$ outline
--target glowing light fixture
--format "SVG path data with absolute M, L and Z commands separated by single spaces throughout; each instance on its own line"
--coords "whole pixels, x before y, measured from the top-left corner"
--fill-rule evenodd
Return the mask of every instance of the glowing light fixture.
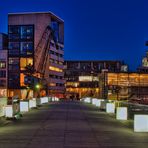
M 134 115 L 134 132 L 148 132 L 148 115 Z
M 97 99 L 95 98 L 92 99 L 92 104 L 95 105 L 96 105 L 97 101 Z
M 91 103 L 91 98 L 87 97 L 85 99 L 84 97 L 84 102 L 89 103 Z
M 59 101 L 59 98 L 57 97 L 55 97 L 55 101 Z
M 39 83 L 38 85 L 37 83 L 36 88 L 39 89 L 40 87 Z
M 29 102 L 27 101 L 20 101 L 20 112 L 28 112 L 29 110 Z
M 40 98 L 41 104 L 48 103 L 48 97 L 42 97 Z
M 127 120 L 127 107 L 117 107 L 116 118 L 118 120 Z
M 29 108 L 33 108 L 33 100 L 29 100 Z
M 107 103 L 106 106 L 106 112 L 109 113 L 115 113 L 115 104 L 113 103 Z
M 11 105 L 7 105 L 5 108 L 5 117 L 10 118 L 14 117 L 13 116 L 13 106 Z
M 97 107 L 100 107 L 101 105 L 101 100 L 97 99 L 96 104 Z
M 37 107 L 37 103 L 36 98 L 31 99 L 33 100 L 33 105 L 32 103 L 33 107 L 33 108 Z

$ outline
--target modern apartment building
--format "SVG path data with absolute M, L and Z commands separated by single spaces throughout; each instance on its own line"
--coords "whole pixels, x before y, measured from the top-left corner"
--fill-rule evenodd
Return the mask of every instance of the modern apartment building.
M 7 95 L 7 49 L 6 51 L 7 47 L 7 35 L 5 34 L 0 34 L 0 97 L 6 97 Z
M 8 33 L 9 37 L 8 54 L 9 65 L 8 74 L 9 72 L 8 79 L 8 89 L 9 87 L 8 95 L 11 97 L 17 95 L 22 99 L 33 97 L 35 90 L 35 85 L 41 85 L 38 91 L 43 92 L 39 95 L 45 95 L 45 89 L 43 85 L 46 84 L 46 92 L 49 95 L 62 95 L 64 92 L 64 77 L 63 66 L 64 58 L 63 60 L 64 48 L 64 24 L 63 20 L 58 17 L 50 12 L 38 12 L 30 13 L 14 13 L 8 15 Z M 41 83 L 43 79 L 45 84 Z M 27 90 L 30 89 L 30 91 Z
M 119 72 L 121 71 L 122 63 L 121 61 L 65 61 L 64 65 L 65 70 L 66 88 L 66 95 L 68 98 L 72 96 L 75 97 L 80 98 L 86 96 L 90 96 L 99 97 L 100 93 L 99 82 L 100 81 L 98 75 L 104 69 L 110 72 Z

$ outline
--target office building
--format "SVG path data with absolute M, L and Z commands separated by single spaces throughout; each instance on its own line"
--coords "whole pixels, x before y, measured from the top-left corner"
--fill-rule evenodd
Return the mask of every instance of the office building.
M 0 35 L 0 97 L 6 97 L 7 95 L 7 35 L 2 33 Z
M 8 96 L 11 97 L 18 95 L 19 99 L 26 99 L 30 98 L 34 96 L 36 97 L 39 95 L 55 95 L 62 95 L 64 91 L 64 77 L 63 66 L 64 58 L 63 60 L 64 48 L 64 24 L 63 20 L 58 17 L 50 12 L 38 12 L 32 13 L 13 13 L 8 15 L 8 32 L 9 38 L 8 45 L 9 49 L 8 56 L 9 66 L 8 73 Z M 36 85 L 40 85 L 37 91 Z
M 110 72 L 120 72 L 121 70 L 122 62 L 120 61 L 65 61 L 65 65 L 64 63 L 65 69 L 66 88 L 66 97 L 69 98 L 72 96 L 72 97 L 77 98 L 81 98 L 87 96 L 99 97 L 100 93 L 99 82 L 98 74 L 104 69 Z

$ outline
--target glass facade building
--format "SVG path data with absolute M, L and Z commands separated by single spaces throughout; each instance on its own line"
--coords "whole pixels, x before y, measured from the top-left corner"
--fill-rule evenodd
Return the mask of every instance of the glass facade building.
M 34 12 L 30 13 L 14 13 L 8 15 L 8 34 L 9 38 L 8 47 L 8 69 L 9 73 L 8 78 L 8 87 L 9 89 L 8 96 L 12 96 L 19 95 L 20 99 L 25 99 L 21 96 L 25 96 L 28 86 L 35 90 L 35 84 L 43 82 L 42 88 L 46 89 L 46 94 L 63 94 L 65 89 L 64 82 L 64 73 L 63 69 L 64 57 L 63 58 L 64 50 L 64 22 L 57 16 L 50 12 Z M 51 36 L 52 36 L 49 41 L 49 27 L 52 31 Z M 33 71 L 32 75 L 28 73 L 31 71 L 29 70 Z M 31 69 L 28 69 L 29 66 Z
M 8 85 L 9 89 L 15 89 L 20 88 L 25 85 L 23 84 L 22 84 L 20 80 L 22 79 L 21 77 L 23 76 L 26 70 L 26 66 L 31 65 L 29 66 L 33 66 L 33 62 L 34 48 L 33 43 L 34 45 L 34 26 L 32 25 L 9 25 L 8 34 L 9 39 L 8 52 L 9 61 L 8 62 L 8 74 L 9 72 L 8 79 Z

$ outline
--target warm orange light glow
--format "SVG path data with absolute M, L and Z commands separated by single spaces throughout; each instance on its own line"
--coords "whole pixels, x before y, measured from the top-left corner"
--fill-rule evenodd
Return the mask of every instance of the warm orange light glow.
M 33 63 L 33 59 L 31 58 L 20 58 L 20 66 L 21 70 L 25 70 L 25 68 L 27 65 L 31 65 L 32 67 Z
M 77 82 L 68 82 L 67 81 L 66 86 L 77 87 L 79 86 L 79 83 Z
M 55 71 L 58 72 L 63 72 L 63 70 L 57 67 L 49 66 L 49 70 Z
M 56 83 L 49 83 L 49 86 L 56 86 Z
M 131 73 L 127 74 L 129 73 L 122 73 L 116 74 L 112 73 L 108 73 L 108 85 L 112 85 L 125 86 L 140 86 L 138 85 L 143 86 L 148 86 L 148 75 L 146 74 Z
M 20 85 L 22 86 L 26 86 L 24 83 L 24 78 L 25 76 L 22 72 L 20 75 Z

